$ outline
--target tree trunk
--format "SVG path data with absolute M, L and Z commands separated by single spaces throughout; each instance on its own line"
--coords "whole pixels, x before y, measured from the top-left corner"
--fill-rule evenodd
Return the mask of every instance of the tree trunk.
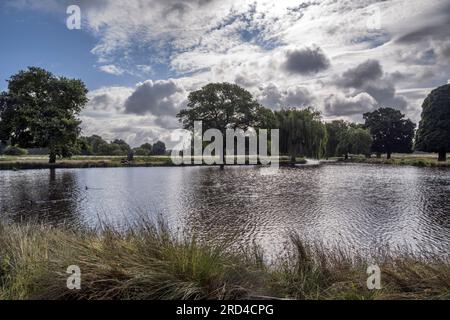
M 376 153 L 376 156 L 379 160 L 381 157 L 381 153 Z
M 296 161 L 296 156 L 295 155 L 291 155 L 290 160 L 291 165 L 295 165 Z
M 49 163 L 51 164 L 55 164 L 56 162 L 56 153 L 54 151 L 50 151 L 49 159 Z
M 347 152 L 345 155 L 345 160 L 348 160 L 349 159 L 349 155 Z
M 387 155 L 387 159 L 390 160 L 391 158 L 392 153 L 390 152 L 388 152 Z
M 442 151 L 440 151 L 439 154 L 438 161 L 441 162 L 445 162 L 447 159 L 446 155 L 446 151 L 444 150 Z
M 224 140 L 223 144 L 222 153 L 222 164 L 220 166 L 220 170 L 224 170 L 226 162 L 226 144 Z M 224 139 L 225 141 L 225 138 Z

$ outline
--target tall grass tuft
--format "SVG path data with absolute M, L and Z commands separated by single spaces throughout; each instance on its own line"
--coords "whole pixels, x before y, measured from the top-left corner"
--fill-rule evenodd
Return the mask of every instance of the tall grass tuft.
M 292 253 L 269 265 L 265 262 L 260 250 L 256 247 L 241 250 L 227 244 L 218 244 L 185 234 L 173 234 L 165 224 L 144 222 L 122 231 L 107 226 L 100 230 L 86 230 L 47 226 L 38 224 L 20 225 L 0 225 L 0 299 L 57 299 L 76 300 L 109 299 L 244 299 L 265 296 L 276 298 L 303 299 L 450 299 L 450 264 L 439 258 L 420 258 L 409 255 L 395 258 L 385 255 L 380 261 L 383 290 L 367 290 L 367 261 L 339 250 L 327 250 L 321 246 L 305 244 L 298 236 L 292 236 Z M 66 269 L 73 264 L 81 268 L 81 290 L 68 290 Z

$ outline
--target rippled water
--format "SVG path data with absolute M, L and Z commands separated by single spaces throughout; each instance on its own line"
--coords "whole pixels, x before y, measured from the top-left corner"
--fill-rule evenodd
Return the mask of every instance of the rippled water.
M 351 250 L 363 250 L 406 245 L 419 252 L 432 250 L 444 254 L 450 253 L 450 170 L 430 168 L 400 167 L 356 164 L 352 165 L 326 165 L 310 168 L 283 168 L 273 175 L 261 175 L 261 169 L 254 167 L 229 167 L 224 171 L 211 167 L 75 169 L 50 171 L 0 171 L 0 218 L 16 222 L 30 219 L 39 219 L 57 224 L 66 222 L 96 226 L 100 219 L 116 223 L 133 220 L 142 215 L 163 216 L 172 226 L 187 227 L 213 239 L 233 238 L 236 243 L 247 245 L 255 242 L 275 252 L 281 250 L 289 234 L 293 231 L 298 232 L 303 238 L 320 241 L 330 245 L 338 245 Z

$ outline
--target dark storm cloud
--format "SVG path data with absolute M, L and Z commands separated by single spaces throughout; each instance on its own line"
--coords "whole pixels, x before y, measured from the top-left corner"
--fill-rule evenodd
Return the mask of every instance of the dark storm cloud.
M 177 107 L 180 101 L 174 95 L 183 91 L 173 80 L 162 80 L 154 82 L 150 80 L 139 85 L 133 94 L 125 101 L 125 112 L 131 114 L 135 114 L 139 115 L 150 114 L 157 116 L 170 115 L 174 116 L 177 112 Z
M 368 60 L 355 67 L 349 69 L 338 78 L 336 82 L 337 86 L 345 88 L 355 89 L 355 93 L 366 93 L 376 100 L 378 106 L 392 107 L 404 110 L 407 108 L 407 102 L 404 97 L 396 95 L 396 91 L 394 79 L 391 74 L 385 76 L 381 65 L 378 60 Z M 337 107 L 340 103 L 338 100 Z M 350 110 L 353 108 L 346 108 Z
M 317 73 L 324 70 L 328 69 L 330 65 L 330 61 L 329 60 L 320 48 L 317 47 L 313 48 L 308 48 L 293 50 L 286 52 L 286 60 L 284 64 L 284 69 L 290 73 L 307 75 Z
M 386 80 L 387 81 L 381 81 L 377 83 L 371 84 L 364 87 L 363 90 L 369 94 L 374 98 L 375 98 L 380 105 L 385 106 L 392 107 L 403 110 L 407 108 L 407 102 L 405 98 L 401 96 L 396 96 L 396 90 L 394 85 Z
M 375 60 L 368 60 L 354 68 L 348 70 L 338 79 L 337 84 L 343 87 L 352 87 L 357 88 L 362 86 L 368 82 L 379 79 L 383 76 L 383 70 L 379 61 Z

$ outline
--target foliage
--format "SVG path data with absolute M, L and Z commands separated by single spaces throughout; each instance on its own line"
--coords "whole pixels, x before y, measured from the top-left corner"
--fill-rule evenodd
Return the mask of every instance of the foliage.
M 166 153 L 166 147 L 164 143 L 160 141 L 157 141 L 152 147 L 152 155 L 165 155 Z
M 336 153 L 338 156 L 345 155 L 346 158 L 348 158 L 348 154 L 362 154 L 367 156 L 371 154 L 372 138 L 370 133 L 367 129 L 363 129 L 359 127 L 350 126 L 346 131 L 342 133 L 340 140 L 336 149 Z
M 25 148 L 36 147 L 49 149 L 51 163 L 55 162 L 57 156 L 70 156 L 77 146 L 77 140 L 80 130 L 80 122 L 77 116 L 87 102 L 87 89 L 82 81 L 61 77 L 57 77 L 42 68 L 31 67 L 12 76 L 8 82 L 8 91 L 0 94 L 0 140 L 5 141 L 10 140 L 12 145 L 18 145 Z
M 285 109 L 275 112 L 275 116 L 277 120 L 277 126 L 280 131 L 280 152 L 283 154 L 287 154 L 292 158 L 299 156 L 318 158 L 322 157 L 324 155 L 327 142 L 327 133 L 325 125 L 321 121 L 321 114 L 309 108 L 305 109 Z
M 210 83 L 199 90 L 189 93 L 187 109 L 182 110 L 177 116 L 185 129 L 189 130 L 193 130 L 195 121 L 203 121 L 203 130 L 214 129 L 219 129 L 224 135 L 227 128 L 235 129 L 240 128 L 246 130 L 247 128 L 256 125 L 257 113 L 260 107 L 259 104 L 248 91 L 234 84 L 224 83 Z
M 149 156 L 151 153 L 148 149 L 140 147 L 138 148 L 134 148 L 133 151 L 136 156 Z
M 393 152 L 404 153 L 411 153 L 414 134 L 415 125 L 410 119 L 404 119 L 405 115 L 398 110 L 390 108 L 381 108 L 370 113 L 365 113 L 363 116 L 365 120 L 365 126 L 369 129 L 373 139 L 372 151 L 378 153 L 387 153 L 388 160 Z
M 270 109 L 264 107 L 260 107 L 257 111 L 256 116 L 256 126 L 257 128 L 266 129 L 276 129 L 277 127 L 277 119 L 274 112 Z
M 422 118 L 417 133 L 415 147 L 416 150 L 428 152 L 437 152 L 440 154 L 439 158 L 442 162 L 446 160 L 446 153 L 450 151 L 450 84 L 447 84 L 432 91 L 428 97 L 424 100 L 423 107 Z
M 85 155 L 96 155 L 123 156 L 127 155 L 131 152 L 131 148 L 125 141 L 117 139 L 110 143 L 106 141 L 101 137 L 97 135 L 94 135 L 90 137 L 81 137 L 78 143 L 80 147 L 80 154 Z
M 149 143 L 145 143 L 141 145 L 140 148 L 148 151 L 149 154 L 152 154 L 153 148 L 153 146 Z
M 336 120 L 325 124 L 326 126 L 328 137 L 325 154 L 326 158 L 338 156 L 337 152 L 337 148 L 347 131 L 349 126 L 348 123 L 342 120 Z

